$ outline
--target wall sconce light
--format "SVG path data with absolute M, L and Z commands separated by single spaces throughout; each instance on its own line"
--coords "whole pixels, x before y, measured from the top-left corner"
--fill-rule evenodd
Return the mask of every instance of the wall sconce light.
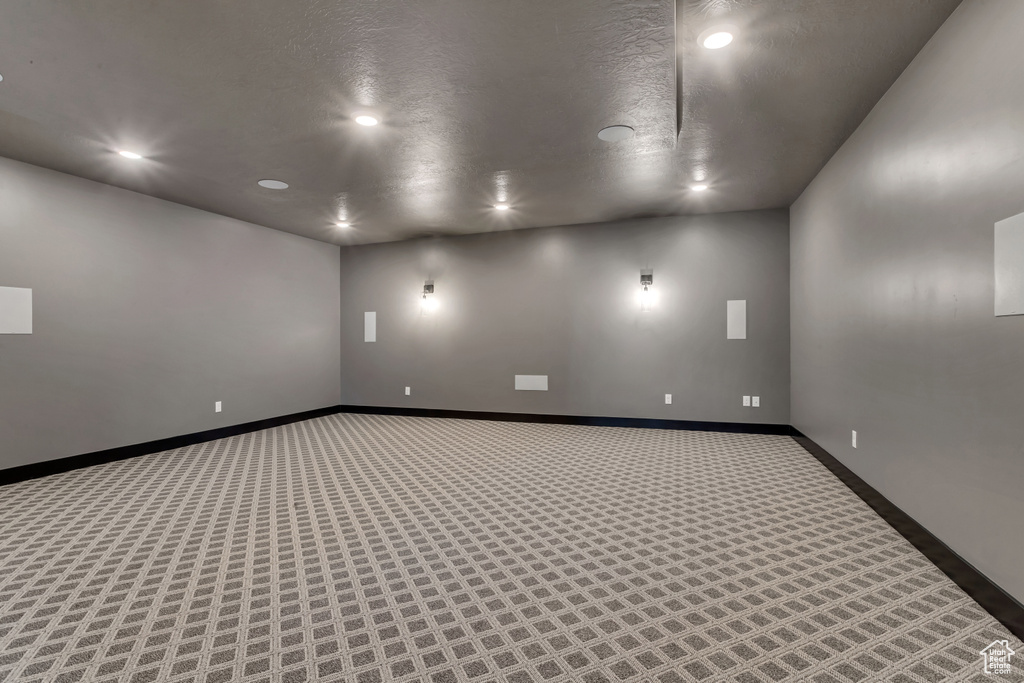
M 438 302 L 434 294 L 434 285 L 433 281 L 426 281 L 423 288 L 421 299 L 421 311 L 425 313 L 429 313 L 437 309 L 438 305 Z
M 653 280 L 653 272 L 650 271 L 646 272 L 642 271 L 640 277 L 641 290 L 640 293 L 640 307 L 642 312 L 651 312 L 654 303 Z

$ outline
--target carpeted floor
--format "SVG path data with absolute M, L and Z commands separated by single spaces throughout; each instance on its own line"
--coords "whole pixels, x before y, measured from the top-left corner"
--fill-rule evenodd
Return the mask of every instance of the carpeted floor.
M 994 640 L 1008 638 L 1024 662 L 1024 647 L 789 437 L 352 415 L 338 415 L 0 488 L 0 681 L 196 681 L 508 682 L 849 681 L 1023 681 L 1017 661 L 1012 675 L 985 676 L 979 651 Z

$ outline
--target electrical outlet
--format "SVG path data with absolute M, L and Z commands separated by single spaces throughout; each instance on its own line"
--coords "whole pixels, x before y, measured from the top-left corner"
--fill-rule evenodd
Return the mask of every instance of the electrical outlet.
M 749 396 L 743 396 L 743 406 L 746 407 L 750 407 L 751 405 L 751 397 Z
M 411 387 L 406 386 L 405 389 L 405 395 L 407 396 L 411 395 Z
M 220 401 L 216 401 L 215 404 L 215 412 L 219 413 L 222 412 L 222 402 Z
M 672 403 L 672 394 L 665 394 L 665 404 L 667 405 L 671 405 Z
M 756 408 L 761 406 L 760 405 L 760 397 L 758 396 L 753 396 L 752 399 L 752 406 Z
M 857 433 L 854 429 L 852 432 L 852 446 L 853 448 L 857 448 Z

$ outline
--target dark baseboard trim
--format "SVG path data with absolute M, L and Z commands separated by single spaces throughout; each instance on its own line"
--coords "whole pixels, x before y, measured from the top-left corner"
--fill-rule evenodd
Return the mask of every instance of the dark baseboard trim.
M 323 408 L 245 423 L 137 444 L 31 464 L 0 470 L 0 486 L 91 466 L 184 447 L 196 444 L 261 430 L 341 412 L 339 406 Z
M 788 425 L 709 422 L 631 418 L 594 417 L 410 408 L 356 406 L 333 406 L 142 443 L 62 458 L 0 470 L 0 486 L 82 468 L 179 448 L 342 412 L 353 413 L 524 422 L 711 431 L 762 434 L 792 434 L 792 429 Z
M 815 442 L 794 428 L 794 440 L 818 460 L 872 508 L 879 515 L 982 607 L 1016 636 L 1024 641 L 1024 605 L 1014 599 L 907 514 Z
M 415 408 L 341 405 L 339 411 L 345 413 L 369 414 L 496 421 L 619 427 L 759 434 L 792 435 L 793 431 L 789 425 L 748 423 L 714 422 L 642 418 L 577 416 L 542 414 L 493 412 Z

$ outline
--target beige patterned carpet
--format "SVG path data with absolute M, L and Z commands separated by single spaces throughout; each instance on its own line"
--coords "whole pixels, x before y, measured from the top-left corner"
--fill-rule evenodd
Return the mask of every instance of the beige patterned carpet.
M 1024 647 L 789 437 L 355 415 L 337 415 L 0 488 L 0 681 L 378 682 L 711 681 L 812 681 L 816 683 L 1024 680 L 1018 661 L 1012 675 L 985 676 L 979 651 L 995 639 L 1008 638 L 1024 662 Z

